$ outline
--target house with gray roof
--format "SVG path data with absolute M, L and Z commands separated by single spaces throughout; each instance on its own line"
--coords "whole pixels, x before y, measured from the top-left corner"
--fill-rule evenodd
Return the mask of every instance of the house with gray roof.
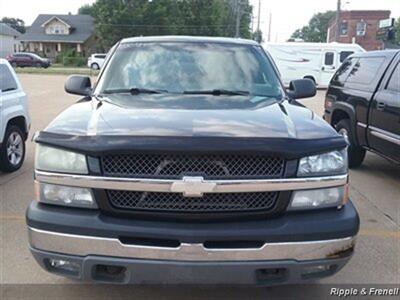
M 94 25 L 93 18 L 88 15 L 74 15 L 70 14 L 64 15 L 40 14 L 33 23 L 27 30 L 25 34 L 21 35 L 18 39 L 22 43 L 24 51 L 34 52 L 48 58 L 53 59 L 62 51 L 67 49 L 73 49 L 79 54 L 83 56 L 88 56 L 95 51 Z
M 19 51 L 19 48 L 20 42 L 16 39 L 22 34 L 7 24 L 3 23 L 0 23 L 0 58 L 5 58 L 9 55 L 18 51 Z

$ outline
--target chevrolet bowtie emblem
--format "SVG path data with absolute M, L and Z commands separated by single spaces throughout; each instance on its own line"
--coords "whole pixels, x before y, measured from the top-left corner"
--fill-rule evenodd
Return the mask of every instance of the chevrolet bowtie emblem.
M 183 193 L 183 196 L 188 197 L 199 197 L 203 196 L 204 193 L 208 193 L 213 191 L 216 185 L 216 183 L 209 182 L 205 182 L 203 177 L 183 177 L 182 181 L 177 181 L 173 183 L 170 190 L 173 192 L 179 193 Z

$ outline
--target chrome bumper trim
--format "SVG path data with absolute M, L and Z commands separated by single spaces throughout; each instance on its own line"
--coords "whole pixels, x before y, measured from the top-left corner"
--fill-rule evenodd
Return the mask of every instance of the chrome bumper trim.
M 184 179 L 180 180 L 135 178 L 120 178 L 70 174 L 54 173 L 35 170 L 35 179 L 40 182 L 75 187 L 118 190 L 135 191 L 166 192 L 171 192 L 175 191 L 174 187 L 178 183 L 185 183 Z M 260 179 L 238 180 L 202 180 L 200 184 L 207 185 L 211 185 L 212 189 L 207 190 L 207 193 L 223 193 L 246 192 L 286 191 L 325 188 L 338 186 L 346 184 L 348 180 L 348 174 L 343 175 L 318 177 L 298 178 L 272 179 Z
M 299 242 L 273 243 L 266 243 L 261 248 L 237 249 L 206 249 L 203 244 L 193 244 L 183 243 L 177 248 L 131 245 L 122 244 L 118 239 L 58 233 L 40 230 L 29 227 L 28 229 L 30 245 L 34 249 L 71 255 L 84 256 L 93 255 L 119 257 L 143 259 L 169 260 L 180 261 L 245 261 L 268 260 L 284 260 L 288 259 L 301 261 L 310 260 L 332 258 L 346 251 L 350 251 L 354 248 L 355 242 L 355 237 L 330 240 Z

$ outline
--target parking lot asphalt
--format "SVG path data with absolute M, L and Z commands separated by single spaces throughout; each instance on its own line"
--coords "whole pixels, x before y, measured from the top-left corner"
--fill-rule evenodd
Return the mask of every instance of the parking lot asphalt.
M 40 285 L 26 285 L 30 284 L 45 284 L 47 289 L 54 284 L 56 289 L 48 290 L 49 298 L 56 299 L 121 299 L 125 297 L 141 299 L 188 299 L 211 298 L 265 299 L 267 295 L 278 295 L 280 290 L 289 289 L 293 287 L 278 287 L 271 289 L 258 289 L 238 287 L 135 287 L 125 287 L 113 286 L 106 288 L 99 286 L 80 286 L 78 291 L 70 286 L 76 282 L 46 273 L 35 262 L 29 252 L 24 215 L 26 207 L 33 197 L 33 174 L 34 144 L 29 140 L 27 144 L 27 155 L 22 169 L 12 174 L 0 174 L 0 282 L 3 286 L 1 297 L 8 298 L 44 299 L 45 292 L 40 293 Z M 359 169 L 350 171 L 350 195 L 360 214 L 361 220 L 361 227 L 355 254 L 349 264 L 335 276 L 319 281 L 319 284 L 400 284 L 400 167 L 372 153 L 368 153 L 364 163 Z M 67 77 L 62 75 L 44 75 L 18 74 L 23 86 L 28 95 L 32 124 L 30 139 L 34 132 L 42 129 L 59 113 L 79 98 L 65 94 L 63 85 Z M 319 91 L 316 97 L 301 101 L 319 115 L 322 115 L 325 91 Z M 317 288 L 315 286 L 304 286 L 304 290 Z M 67 288 L 59 284 L 68 284 Z M 320 294 L 324 298 L 329 295 Z

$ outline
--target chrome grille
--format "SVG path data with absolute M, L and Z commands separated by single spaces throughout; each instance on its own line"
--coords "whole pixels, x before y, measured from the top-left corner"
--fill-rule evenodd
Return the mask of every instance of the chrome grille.
M 284 160 L 280 158 L 257 155 L 190 155 L 184 154 L 180 155 L 176 154 L 122 154 L 120 155 L 109 155 L 101 158 L 103 172 L 105 176 L 116 177 L 136 177 L 159 178 L 166 178 L 175 179 L 184 176 L 202 176 L 206 179 L 226 179 L 265 178 L 279 178 L 283 177 L 284 167 Z
M 185 197 L 181 194 L 177 193 L 145 192 L 139 192 L 115 190 L 108 190 L 107 192 L 111 205 L 118 209 L 131 210 L 141 210 L 162 211 L 173 212 L 190 213 L 233 212 L 241 212 L 262 210 L 267 212 L 273 209 L 280 192 L 263 192 L 241 193 L 213 193 L 205 194 L 201 197 Z

